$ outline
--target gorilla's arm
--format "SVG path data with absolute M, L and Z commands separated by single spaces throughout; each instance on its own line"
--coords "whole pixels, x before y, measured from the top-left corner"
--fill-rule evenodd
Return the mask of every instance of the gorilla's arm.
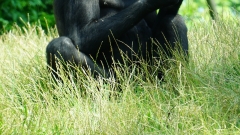
M 141 20 L 145 16 L 152 11 L 156 10 L 157 6 L 155 7 L 149 5 L 150 1 L 153 5 L 153 1 L 157 1 L 156 3 L 160 6 L 158 7 L 170 5 L 178 0 L 140 0 L 134 3 L 125 9 L 114 15 L 110 17 L 102 19 L 100 17 L 100 11 L 99 0 L 54 0 L 54 10 L 56 18 L 57 25 L 59 32 L 60 36 L 66 36 L 73 40 L 74 44 L 78 47 L 80 51 L 86 54 L 96 53 L 99 48 L 102 42 L 108 42 L 108 35 L 110 35 L 110 29 L 116 38 L 122 35 Z M 106 46 L 102 46 L 100 47 L 106 48 L 108 44 L 102 44 Z

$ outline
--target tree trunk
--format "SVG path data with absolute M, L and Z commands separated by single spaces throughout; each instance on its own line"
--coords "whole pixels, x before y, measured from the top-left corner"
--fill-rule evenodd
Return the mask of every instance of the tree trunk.
M 207 3 L 209 8 L 210 16 L 211 16 L 213 20 L 217 20 L 217 15 L 218 17 L 217 13 L 216 4 L 214 0 L 207 0 Z

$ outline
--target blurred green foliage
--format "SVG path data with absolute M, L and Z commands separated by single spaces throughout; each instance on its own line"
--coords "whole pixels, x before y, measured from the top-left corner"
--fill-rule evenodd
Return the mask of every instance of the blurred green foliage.
M 47 25 L 52 26 L 55 24 L 54 19 L 52 7 L 53 0 L 0 0 L 0 33 L 10 30 L 13 24 L 16 23 L 20 26 L 23 26 L 24 24 L 23 22 L 35 23 L 39 22 L 44 29 L 47 29 Z
M 48 27 L 53 27 L 55 24 L 52 6 L 53 0 L 0 0 L 0 33 L 10 30 L 13 24 L 16 23 L 20 26 L 22 26 L 25 24 L 22 22 L 28 22 L 32 24 L 35 23 L 40 23 L 42 27 L 46 30 Z M 209 17 L 207 4 L 205 0 L 184 0 L 184 2 L 181 8 L 180 13 L 188 19 L 200 19 L 204 17 Z M 232 1 L 224 0 L 215 0 L 217 7 L 218 11 L 220 14 L 226 11 L 226 10 L 230 11 L 235 11 L 234 8 L 237 11 L 240 11 L 240 0 L 230 0 Z M 236 12 L 232 12 L 233 13 L 238 13 Z
M 206 0 L 184 0 L 184 1 L 180 10 L 180 14 L 184 15 L 187 19 L 198 19 L 207 18 L 211 19 L 209 13 L 209 9 Z M 216 8 L 220 16 L 221 15 L 225 14 L 230 15 L 238 15 L 239 17 L 240 5 L 240 0 L 214 0 L 216 4 Z

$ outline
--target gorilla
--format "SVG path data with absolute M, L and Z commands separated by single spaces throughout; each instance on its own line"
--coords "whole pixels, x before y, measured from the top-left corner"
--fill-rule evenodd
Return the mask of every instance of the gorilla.
M 123 54 L 132 61 L 138 61 L 140 57 L 145 60 L 152 57 L 159 57 L 159 53 L 155 51 L 159 48 L 153 42 L 158 43 L 167 56 L 171 56 L 171 49 L 175 48 L 178 43 L 185 57 L 188 57 L 188 47 L 187 28 L 183 18 L 178 13 L 178 11 L 183 1 L 184 0 L 54 0 L 54 13 L 59 37 L 54 39 L 48 44 L 46 49 L 47 63 L 51 70 L 54 76 L 57 76 L 58 67 L 57 62 L 60 58 L 62 62 L 79 65 L 79 66 L 90 70 L 95 75 L 101 75 L 109 78 L 111 67 L 115 61 L 120 63 L 124 63 Z

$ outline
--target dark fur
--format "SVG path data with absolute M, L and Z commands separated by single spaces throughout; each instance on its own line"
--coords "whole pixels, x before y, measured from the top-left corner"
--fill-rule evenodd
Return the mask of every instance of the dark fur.
M 180 15 L 177 14 L 183 0 L 104 0 L 54 0 L 54 12 L 58 31 L 60 37 L 52 40 L 48 45 L 46 50 L 47 52 L 47 64 L 55 71 L 57 71 L 55 56 L 66 62 L 74 63 L 82 66 L 86 68 L 90 68 L 92 72 L 96 71 L 97 73 L 101 73 L 107 76 L 113 60 L 117 61 L 121 63 L 123 62 L 121 54 L 121 51 L 127 54 L 128 57 L 133 61 L 137 59 L 136 55 L 146 59 L 147 55 L 151 57 L 157 57 L 158 53 L 152 53 L 148 50 L 157 50 L 156 46 L 152 46 L 150 38 L 155 39 L 160 43 L 162 48 L 166 51 L 169 56 L 172 54 L 168 51 L 169 46 L 167 45 L 169 42 L 172 49 L 177 41 L 181 42 L 181 47 L 187 55 L 188 47 L 187 28 L 183 19 Z M 160 8 L 159 15 L 155 11 Z

